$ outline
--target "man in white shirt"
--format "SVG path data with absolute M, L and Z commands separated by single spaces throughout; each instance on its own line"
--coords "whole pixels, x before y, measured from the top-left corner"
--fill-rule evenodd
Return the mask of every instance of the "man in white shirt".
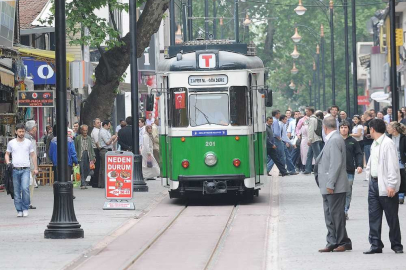
M 366 170 L 366 179 L 369 180 L 368 205 L 369 211 L 369 241 L 371 245 L 370 249 L 363 254 L 372 254 L 381 253 L 384 246 L 381 240 L 382 221 L 383 211 L 384 211 L 390 230 L 389 236 L 391 243 L 391 249 L 396 253 L 403 253 L 403 247 L 401 243 L 401 234 L 398 214 L 399 206 L 399 200 L 398 193 L 400 186 L 400 172 L 397 151 L 394 142 L 384 134 L 386 130 L 386 126 L 383 120 L 379 119 L 374 119 L 369 123 L 370 135 L 374 140 L 371 147 L 371 153 Z
M 392 107 L 390 106 L 388 107 L 387 108 L 387 113 L 384 117 L 384 122 L 385 120 L 386 124 L 388 124 L 393 121 L 397 121 L 393 119 L 392 118 Z
M 33 174 L 38 175 L 37 158 L 33 146 L 30 140 L 25 138 L 25 126 L 22 124 L 16 124 L 16 132 L 17 138 L 13 139 L 7 144 L 7 148 L 5 156 L 5 159 L 7 166 L 13 166 L 14 203 L 17 211 L 17 217 L 27 217 L 30 203 L 30 192 L 29 188 L 30 182 L 30 156 L 34 166 Z M 12 162 L 10 162 L 10 154 L 12 154 Z
M 139 144 L 140 150 L 141 150 L 143 143 L 143 136 L 145 133 L 145 120 L 144 118 L 140 118 L 139 121 Z
M 37 146 L 36 148 L 37 143 L 34 137 L 36 135 L 38 128 L 37 130 L 37 125 L 35 120 L 29 120 L 28 122 L 27 120 L 25 127 L 26 129 L 25 138 L 30 140 L 32 145 L 34 149 L 35 154 L 37 154 Z M 34 164 L 31 158 L 30 159 L 30 171 L 31 169 L 30 178 L 30 204 L 29 209 L 36 209 L 36 207 L 32 205 L 33 196 L 34 192 L 34 188 L 38 186 L 36 182 L 36 177 L 33 173 L 34 168 Z
M 146 125 L 151 125 L 152 127 L 152 125 L 155 121 L 156 120 L 152 117 L 152 113 L 148 113 L 148 118 L 146 120 Z
M 98 117 L 93 120 L 93 128 L 91 134 L 92 143 L 92 147 L 94 150 L 96 160 L 95 165 L 94 173 L 91 179 L 90 185 L 94 188 L 98 188 L 98 183 L 100 168 L 100 150 L 98 145 L 99 135 L 101 125 L 101 121 Z

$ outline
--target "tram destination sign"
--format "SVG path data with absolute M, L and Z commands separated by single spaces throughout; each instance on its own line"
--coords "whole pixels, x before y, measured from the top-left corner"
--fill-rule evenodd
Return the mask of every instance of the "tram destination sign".
M 192 131 L 192 136 L 200 137 L 209 136 L 227 136 L 227 130 L 198 130 L 196 131 Z
M 218 85 L 226 85 L 228 82 L 228 76 L 226 75 L 193 75 L 189 76 L 189 85 L 194 86 L 199 86 Z
M 18 91 L 18 102 L 17 100 L 18 107 L 54 107 L 54 91 L 52 90 L 48 91 L 42 90 L 40 91 Z

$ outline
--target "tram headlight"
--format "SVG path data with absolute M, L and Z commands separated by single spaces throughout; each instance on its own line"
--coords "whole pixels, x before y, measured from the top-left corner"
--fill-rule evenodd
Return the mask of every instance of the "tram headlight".
M 211 153 L 207 153 L 205 157 L 205 164 L 208 166 L 212 166 L 216 165 L 217 161 L 217 158 L 215 154 Z

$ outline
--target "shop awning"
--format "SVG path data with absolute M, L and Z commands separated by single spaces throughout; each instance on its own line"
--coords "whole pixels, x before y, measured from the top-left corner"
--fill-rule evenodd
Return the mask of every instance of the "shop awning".
M 29 48 L 24 48 L 20 47 L 18 48 L 17 48 L 20 53 L 22 57 L 35 57 L 37 60 L 50 61 L 54 62 L 55 58 L 55 51 L 44 50 Z M 74 55 L 70 54 L 67 53 L 66 58 L 67 61 L 70 62 L 74 61 L 75 59 Z
M 11 71 L 7 69 L 0 67 L 0 83 L 6 86 L 8 86 L 14 88 L 14 73 Z

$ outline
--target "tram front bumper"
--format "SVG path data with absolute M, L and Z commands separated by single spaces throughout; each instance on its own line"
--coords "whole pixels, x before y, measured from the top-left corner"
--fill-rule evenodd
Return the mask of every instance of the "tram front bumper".
M 245 175 L 206 175 L 184 176 L 182 175 L 178 177 L 179 185 L 178 191 L 181 193 L 192 191 L 198 192 L 202 192 L 204 194 L 217 194 L 226 193 L 229 191 L 243 191 L 246 189 L 244 183 Z

